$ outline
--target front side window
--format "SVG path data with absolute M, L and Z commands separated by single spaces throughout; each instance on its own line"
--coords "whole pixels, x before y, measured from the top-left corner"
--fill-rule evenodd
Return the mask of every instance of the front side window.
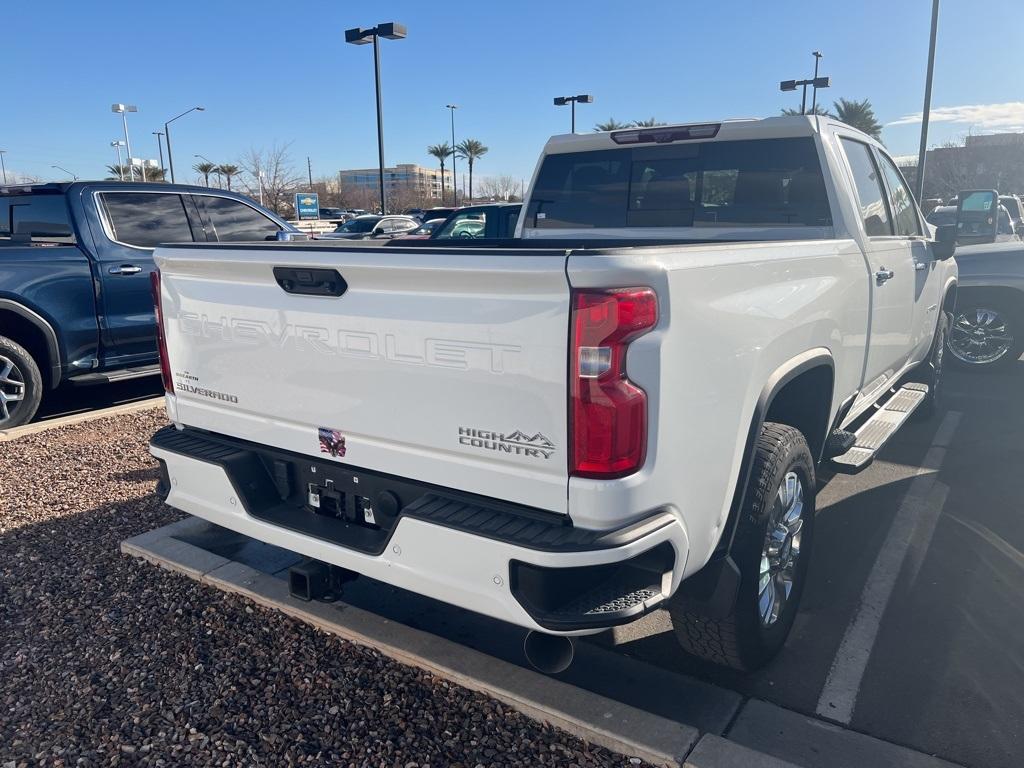
M 890 190 L 890 206 L 894 221 L 896 234 L 900 236 L 917 236 L 921 234 L 914 198 L 905 181 L 889 157 L 879 152 L 883 171 Z
M 861 142 L 841 137 L 841 144 L 853 174 L 853 178 L 861 217 L 867 236 L 888 236 L 894 234 L 890 224 L 884 189 L 880 175 L 868 146 Z
M 223 242 L 256 241 L 276 239 L 276 233 L 282 229 L 278 224 L 250 206 L 233 199 L 200 195 L 195 198 L 200 204 L 209 222 L 212 226 L 217 240 Z
M 548 155 L 543 162 L 527 211 L 526 226 L 538 229 L 591 228 L 690 227 L 699 228 L 832 226 L 831 214 L 817 150 L 812 138 L 786 138 L 778 139 L 703 142 Z
M 183 199 L 179 194 L 156 193 L 110 192 L 101 194 L 100 198 L 112 231 L 113 239 L 121 243 L 144 248 L 153 248 L 162 243 L 191 242 L 196 239 L 203 240 L 202 232 L 195 238 L 186 211 Z

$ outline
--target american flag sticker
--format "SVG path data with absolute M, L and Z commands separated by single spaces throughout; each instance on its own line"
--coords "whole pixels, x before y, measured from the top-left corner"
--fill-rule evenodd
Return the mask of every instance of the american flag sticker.
M 334 457 L 344 457 L 346 453 L 345 437 L 340 431 L 326 428 L 319 428 L 319 443 L 321 453 L 329 454 Z

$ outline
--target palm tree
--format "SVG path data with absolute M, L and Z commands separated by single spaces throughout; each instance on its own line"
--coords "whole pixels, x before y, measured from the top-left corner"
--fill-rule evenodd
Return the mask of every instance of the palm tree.
M 442 189 L 441 200 L 443 205 L 445 198 L 445 161 L 452 153 L 452 148 L 446 140 L 445 142 L 438 144 L 427 146 L 427 153 L 437 159 L 440 164 Z
M 876 139 L 880 139 L 882 125 L 877 121 L 871 105 L 868 99 L 858 101 L 841 98 L 833 106 L 836 118 L 840 121 L 857 129 Z
M 793 108 L 786 108 L 781 110 L 781 114 L 787 116 L 798 116 L 802 114 L 814 114 L 829 117 L 834 117 L 825 107 L 819 104 L 813 106 L 813 111 L 809 110 L 802 113 L 799 109 Z
M 666 123 L 658 121 L 656 118 L 652 117 L 645 120 L 636 120 L 632 122 L 632 127 L 653 127 L 661 125 L 665 125 Z
M 218 167 L 216 164 L 207 162 L 202 162 L 194 165 L 193 168 L 196 172 L 202 174 L 204 178 L 204 182 L 205 186 L 209 187 L 209 177 L 211 173 L 215 173 Z
M 222 164 L 218 166 L 218 173 L 222 175 L 226 179 L 227 189 L 231 191 L 231 178 L 241 172 L 241 170 L 237 165 L 229 164 Z
M 130 166 L 127 164 L 118 165 L 112 164 L 105 167 L 110 175 L 106 180 L 131 180 Z M 162 182 L 166 180 L 165 176 L 166 172 L 164 169 L 147 167 L 145 171 L 145 178 L 147 182 Z M 141 181 L 142 179 L 141 170 L 136 166 L 134 173 L 136 180 Z
M 456 145 L 456 156 L 467 161 L 469 172 L 469 199 L 473 200 L 472 188 L 473 170 L 475 161 L 487 153 L 489 148 L 476 139 L 467 139 Z
M 595 125 L 594 130 L 596 132 L 605 132 L 623 129 L 630 127 L 630 125 L 626 123 L 622 123 L 613 118 L 610 118 L 606 121 Z

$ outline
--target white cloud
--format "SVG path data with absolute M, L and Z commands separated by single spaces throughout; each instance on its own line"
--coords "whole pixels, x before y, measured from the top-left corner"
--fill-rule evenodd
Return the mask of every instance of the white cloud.
M 1006 103 L 969 105 L 936 108 L 931 110 L 930 123 L 944 122 L 968 125 L 980 131 L 1024 131 L 1024 102 L 1005 102 Z M 922 112 L 906 115 L 887 124 L 889 126 L 913 124 L 922 122 Z

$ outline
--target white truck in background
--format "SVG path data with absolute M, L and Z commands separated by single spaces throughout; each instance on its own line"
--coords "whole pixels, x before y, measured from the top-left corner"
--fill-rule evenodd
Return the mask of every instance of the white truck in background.
M 320 243 L 206 244 L 161 247 L 154 274 L 169 425 L 152 438 L 151 451 L 161 465 L 160 495 L 173 507 L 324 563 L 347 578 L 359 574 L 528 628 L 527 654 L 540 669 L 558 670 L 571 660 L 570 635 L 593 633 L 667 607 L 683 650 L 741 670 L 760 667 L 782 647 L 797 611 L 813 536 L 817 469 L 823 462 L 848 473 L 862 470 L 911 413 L 934 411 L 940 391 L 944 341 L 956 294 L 953 227 L 930 230 L 895 164 L 881 145 L 850 127 L 823 117 L 779 117 L 553 137 L 544 148 L 513 240 L 438 247 L 371 249 Z

